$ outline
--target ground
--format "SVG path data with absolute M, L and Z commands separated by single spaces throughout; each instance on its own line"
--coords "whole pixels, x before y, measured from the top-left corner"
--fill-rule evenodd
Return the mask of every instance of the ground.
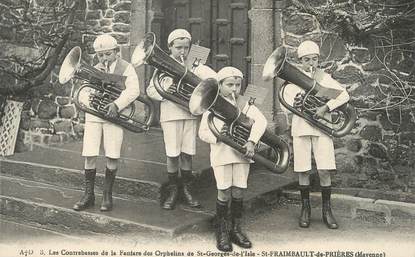
M 296 256 L 339 257 L 351 256 L 358 257 L 380 256 L 391 257 L 415 257 L 415 231 L 413 222 L 385 224 L 376 220 L 366 220 L 342 218 L 337 218 L 341 227 L 337 230 L 328 230 L 321 220 L 320 208 L 313 209 L 311 226 L 307 229 L 298 228 L 297 221 L 299 206 L 294 203 L 280 203 L 280 204 L 264 211 L 247 215 L 244 226 L 254 245 L 252 249 L 245 252 L 235 245 L 232 256 L 270 257 L 279 256 Z M 140 253 L 144 256 L 145 250 L 152 252 L 151 256 L 178 256 L 182 253 L 187 254 L 192 253 L 196 256 L 222 256 L 215 248 L 215 240 L 213 231 L 202 231 L 184 234 L 172 239 L 138 234 L 115 237 L 98 236 L 90 238 L 63 235 L 46 231 L 41 231 L 2 220 L 1 230 L 5 232 L 0 235 L 0 256 L 22 256 L 22 250 L 33 250 L 32 256 L 39 256 L 42 250 L 46 256 L 58 255 L 63 256 L 79 256 L 79 251 L 98 251 L 100 256 L 103 250 L 107 250 L 110 257 L 113 250 L 115 256 L 136 256 Z

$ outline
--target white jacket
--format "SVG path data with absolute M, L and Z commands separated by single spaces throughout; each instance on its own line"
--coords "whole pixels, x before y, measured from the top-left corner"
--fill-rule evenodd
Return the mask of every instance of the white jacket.
M 121 59 L 118 59 L 110 65 L 108 73 L 112 73 L 116 72 L 115 74 L 124 76 L 126 77 L 125 84 L 125 88 L 120 95 L 114 102 L 117 106 L 120 112 L 122 110 L 130 104 L 139 96 L 140 92 L 139 83 L 137 75 L 133 66 L 129 63 Z M 87 113 L 86 112 L 85 117 L 85 121 L 96 122 L 106 122 L 105 120 L 91 114 Z M 104 68 L 103 64 L 99 63 L 94 67 L 100 70 Z M 124 70 L 121 75 L 116 73 L 119 73 L 115 70 L 117 65 L 125 66 L 122 68 L 117 67 L 117 71 Z
M 234 163 L 249 163 L 253 161 L 245 159 L 243 155 L 236 150 L 226 144 L 222 142 L 218 142 L 216 137 L 211 131 L 208 126 L 207 118 L 210 113 L 209 110 L 203 114 L 199 129 L 199 136 L 202 141 L 209 143 L 211 148 L 210 157 L 211 167 L 219 166 Z M 247 117 L 251 118 L 254 122 L 251 128 L 250 133 L 248 140 L 253 141 L 256 145 L 264 133 L 267 127 L 267 121 L 265 117 L 259 110 L 256 106 L 247 104 L 244 107 L 242 111 Z M 212 119 L 219 131 L 223 128 L 224 122 L 216 118 Z
M 328 74 L 320 70 L 320 77 L 318 80 L 319 84 L 324 87 L 337 89 L 343 92 L 334 99 L 329 100 L 326 104 L 331 111 L 344 104 L 348 102 L 350 98 L 346 90 L 335 80 Z M 294 115 L 292 119 L 292 123 L 291 130 L 292 136 L 318 136 L 325 135 L 321 130 L 313 126 L 303 118 L 296 115 Z M 292 106 L 294 102 L 294 98 L 298 92 L 304 92 L 304 90 L 298 86 L 294 84 L 288 84 L 285 89 L 284 94 L 284 98 L 287 103 Z M 328 112 L 325 118 L 330 118 L 331 116 Z M 310 76 L 310 73 L 303 72 L 306 74 Z

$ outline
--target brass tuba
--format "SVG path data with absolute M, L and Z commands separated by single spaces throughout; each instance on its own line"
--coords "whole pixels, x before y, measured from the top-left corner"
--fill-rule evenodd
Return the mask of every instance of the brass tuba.
M 315 113 L 316 108 L 325 104 L 328 101 L 316 96 L 317 92 L 323 87 L 318 82 L 305 74 L 295 66 L 286 61 L 286 47 L 280 46 L 269 56 L 264 66 L 263 73 L 263 80 L 269 80 L 277 76 L 284 80 L 300 87 L 307 92 L 302 100 L 302 105 L 300 108 L 296 108 L 287 103 L 284 98 L 284 92 L 288 83 L 283 84 L 279 91 L 279 99 L 282 105 L 295 114 L 303 118 L 326 134 L 336 137 L 342 137 L 346 135 L 352 130 L 357 119 L 357 115 L 355 109 L 351 104 L 347 103 L 330 112 L 331 116 L 331 119 L 323 118 L 325 119 L 318 120 L 313 117 Z
M 208 117 L 208 125 L 212 132 L 218 139 L 240 152 L 245 153 L 243 146 L 248 140 L 253 121 L 248 117 L 237 107 L 233 105 L 219 95 L 218 82 L 214 79 L 206 79 L 195 88 L 189 102 L 190 112 L 195 115 L 200 115 L 209 110 L 211 112 Z M 262 151 L 256 151 L 253 160 L 263 165 L 271 171 L 275 173 L 281 173 L 285 172 L 289 164 L 290 152 L 288 144 L 280 137 L 275 135 L 268 130 L 266 130 L 261 139 L 258 145 L 267 147 L 266 154 L 258 153 Z M 215 117 L 223 121 L 229 128 L 228 135 L 223 135 L 216 127 L 213 121 Z
M 153 75 L 153 80 L 155 88 L 162 97 L 178 104 L 187 109 L 190 98 L 194 89 L 202 80 L 185 66 L 176 61 L 160 48 L 156 43 L 156 37 L 154 33 L 150 32 L 145 34 L 144 38 L 135 49 L 132 56 L 131 62 L 136 67 L 140 66 L 145 63 L 155 67 L 156 69 Z M 171 85 L 167 90 L 161 86 L 161 81 L 167 77 L 172 78 Z
M 155 116 L 154 107 L 153 102 L 148 98 L 140 96 L 136 98 L 134 102 L 119 112 L 118 116 L 114 118 L 106 116 L 107 110 L 105 106 L 117 99 L 125 88 L 125 76 L 105 73 L 81 61 L 82 52 L 80 47 L 74 47 L 65 58 L 60 69 L 59 76 L 59 82 L 63 84 L 74 78 L 80 79 L 84 82 L 75 92 L 73 97 L 75 105 L 80 109 L 84 111 L 119 125 L 133 132 L 142 132 L 148 130 Z M 140 102 L 147 106 L 149 114 L 145 114 L 144 108 L 140 106 Z M 138 112 L 138 108 L 143 109 Z

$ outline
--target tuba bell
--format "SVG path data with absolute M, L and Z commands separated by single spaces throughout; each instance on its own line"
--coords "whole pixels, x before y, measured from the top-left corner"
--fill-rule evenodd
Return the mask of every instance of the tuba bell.
M 269 56 L 264 66 L 263 73 L 263 80 L 269 80 L 278 77 L 284 80 L 300 87 L 306 92 L 304 97 L 302 99 L 302 107 L 296 108 L 285 101 L 284 94 L 286 87 L 289 83 L 284 83 L 280 88 L 278 96 L 282 105 L 293 113 L 305 119 L 312 125 L 329 135 L 335 137 L 342 137 L 346 135 L 352 130 L 357 119 L 357 115 L 355 109 L 351 104 L 347 103 L 330 112 L 331 116 L 331 119 L 323 118 L 325 119 L 318 120 L 313 117 L 317 108 L 326 104 L 327 100 L 321 98 L 316 95 L 322 87 L 316 80 L 308 76 L 295 66 L 286 61 L 286 49 L 284 46 L 280 46 Z
M 142 132 L 148 130 L 154 119 L 155 115 L 153 102 L 149 98 L 140 96 L 135 99 L 134 102 L 119 112 L 117 117 L 111 118 L 106 115 L 107 111 L 105 106 L 117 99 L 125 88 L 125 76 L 114 74 L 109 74 L 101 71 L 81 61 L 81 57 L 82 53 L 81 48 L 77 46 L 71 49 L 65 58 L 60 69 L 59 76 L 59 83 L 64 84 L 73 78 L 79 79 L 84 82 L 75 92 L 73 98 L 75 104 L 79 109 L 119 125 L 133 132 Z M 143 103 L 148 109 L 148 116 L 145 112 L 139 103 Z
M 144 38 L 134 50 L 131 60 L 132 64 L 136 67 L 140 66 L 145 63 L 156 68 L 153 77 L 154 86 L 157 91 L 162 97 L 178 104 L 187 109 L 190 98 L 194 89 L 202 80 L 185 66 L 184 66 L 178 62 L 161 49 L 156 43 L 156 37 L 154 33 L 150 32 L 145 34 Z M 166 78 L 170 78 L 172 79 L 170 87 L 166 90 L 160 83 Z
M 190 112 L 194 115 L 200 115 L 209 110 L 211 112 L 208 117 L 208 125 L 213 134 L 220 140 L 241 153 L 245 153 L 243 146 L 248 140 L 252 126 L 252 120 L 241 112 L 239 108 L 233 105 L 219 95 L 218 82 L 214 79 L 206 79 L 195 88 L 189 102 L 189 106 Z M 275 135 L 267 129 L 263 135 L 258 145 L 259 147 L 264 146 L 266 150 L 265 154 L 257 150 L 252 159 L 261 164 L 274 173 L 281 173 L 285 172 L 289 164 L 290 152 L 288 144 L 280 137 Z M 229 129 L 227 135 L 222 135 L 213 122 L 213 118 L 218 118 L 228 125 Z

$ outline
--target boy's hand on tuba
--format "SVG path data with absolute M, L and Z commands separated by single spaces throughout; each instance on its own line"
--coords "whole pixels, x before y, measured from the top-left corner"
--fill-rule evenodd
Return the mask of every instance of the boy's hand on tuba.
M 118 116 L 118 109 L 117 105 L 113 102 L 112 102 L 108 104 L 103 108 L 108 109 L 106 115 L 110 118 L 114 118 Z
M 317 108 L 316 111 L 316 112 L 313 117 L 315 119 L 319 119 L 324 118 L 324 116 L 329 110 L 328 106 L 325 103 L 324 105 Z
M 246 151 L 244 156 L 249 159 L 252 159 L 253 155 L 254 157 L 255 151 L 255 143 L 253 141 L 249 141 L 243 146 L 246 150 Z

